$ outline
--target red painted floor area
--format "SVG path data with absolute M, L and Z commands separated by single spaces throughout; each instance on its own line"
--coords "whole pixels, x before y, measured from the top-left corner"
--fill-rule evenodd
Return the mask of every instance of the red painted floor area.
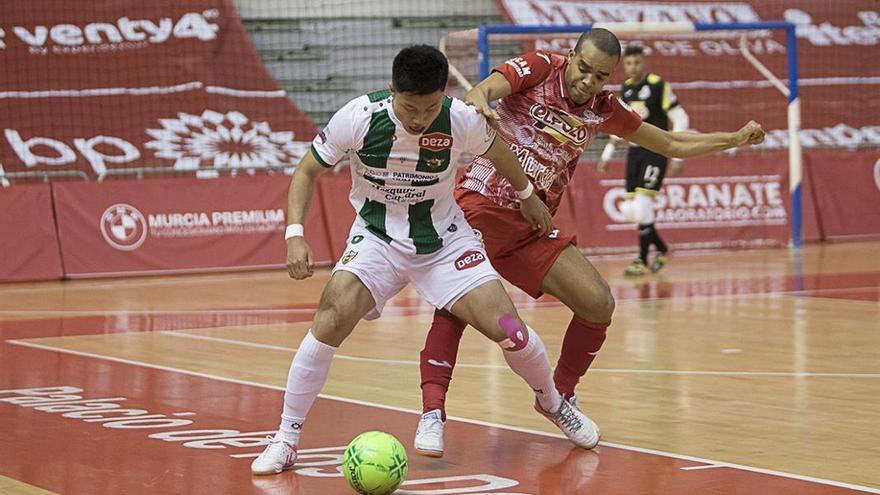
M 408 446 L 418 418 L 415 414 L 328 399 L 317 400 L 304 434 L 299 469 L 271 477 L 251 477 L 248 462 L 261 449 L 266 437 L 277 425 L 282 391 L 82 356 L 25 347 L 4 342 L 0 347 L 0 422 L 3 426 L 0 474 L 62 494 L 177 494 L 351 494 L 338 468 L 344 444 L 363 430 L 382 430 L 394 434 Z M 462 422 L 450 422 L 447 428 L 448 454 L 438 461 L 411 454 L 409 477 L 404 494 L 607 494 L 841 494 L 859 493 L 854 490 L 726 467 L 692 470 L 681 470 L 707 464 L 604 446 L 592 452 L 574 448 L 565 439 Z
M 240 383 L 18 345 L 8 340 L 104 333 L 169 330 L 311 320 L 313 307 L 302 306 L 259 310 L 139 313 L 2 322 L 0 328 L 0 474 L 61 494 L 169 494 L 229 493 L 334 495 L 351 493 L 338 469 L 344 444 L 363 430 L 385 430 L 409 446 L 418 416 L 412 413 L 330 399 L 318 399 L 306 428 L 298 470 L 271 477 L 251 477 L 248 464 L 277 426 L 282 394 L 277 388 Z M 411 454 L 409 479 L 402 492 L 413 495 L 694 494 L 845 494 L 859 491 L 816 482 L 603 445 L 594 452 L 573 448 L 567 441 L 551 436 L 452 420 L 447 427 L 447 455 L 438 461 Z M 665 282 L 661 276 L 614 287 L 618 300 L 768 293 L 880 302 L 880 271 L 857 274 L 831 274 L 797 277 Z M 403 311 L 413 310 L 406 301 L 397 301 Z

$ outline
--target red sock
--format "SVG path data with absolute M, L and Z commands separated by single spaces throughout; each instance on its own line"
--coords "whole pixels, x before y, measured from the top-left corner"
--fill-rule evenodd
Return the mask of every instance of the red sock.
M 447 311 L 437 310 L 426 339 L 425 346 L 420 355 L 420 363 L 423 412 L 440 409 L 444 420 L 446 419 L 445 408 L 445 400 L 457 356 L 459 344 L 466 325 Z
M 560 356 L 554 374 L 554 381 L 559 392 L 566 397 L 571 397 L 580 378 L 585 374 L 605 340 L 607 327 L 611 324 L 599 324 L 588 322 L 574 315 L 566 331 Z

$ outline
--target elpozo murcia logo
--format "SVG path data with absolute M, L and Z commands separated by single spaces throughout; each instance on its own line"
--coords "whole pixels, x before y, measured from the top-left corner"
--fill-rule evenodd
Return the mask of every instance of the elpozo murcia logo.
M 122 251 L 133 251 L 142 245 L 149 236 L 156 238 L 173 238 L 228 235 L 242 235 L 272 233 L 283 231 L 286 223 L 283 209 L 229 210 L 211 210 L 184 212 L 161 212 L 144 214 L 132 205 L 119 203 L 107 208 L 101 216 L 99 227 L 103 238 L 113 248 Z

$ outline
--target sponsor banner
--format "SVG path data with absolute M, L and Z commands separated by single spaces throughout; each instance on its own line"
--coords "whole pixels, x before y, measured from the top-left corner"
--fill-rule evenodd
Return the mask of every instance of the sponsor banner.
M 727 155 L 685 161 L 684 172 L 680 177 L 667 177 L 654 203 L 655 223 L 666 241 L 680 247 L 704 247 L 782 245 L 790 239 L 790 217 L 786 154 L 779 152 L 762 154 L 750 153 L 737 156 Z M 580 165 L 573 182 L 571 199 L 574 206 L 579 245 L 584 248 L 598 250 L 605 248 L 635 248 L 637 241 L 636 225 L 627 222 L 620 205 L 627 200 L 623 175 L 625 164 L 613 161 L 607 174 L 599 175 L 592 162 Z
M 97 177 L 113 169 L 132 167 L 167 167 L 179 170 L 220 167 L 265 167 L 269 165 L 295 165 L 315 133 L 314 124 L 287 97 L 261 64 L 230 0 L 92 2 L 81 7 L 62 0 L 36 0 L 32 2 L 0 2 L 0 65 L 17 68 L 0 73 L 0 96 L 5 110 L 0 114 L 0 161 L 7 171 L 44 170 L 77 168 Z
M 880 177 L 880 151 L 870 150 L 855 152 L 843 152 L 828 150 L 809 152 L 806 156 L 806 172 L 810 181 L 807 185 L 815 198 L 816 209 L 819 214 L 824 237 L 828 239 L 853 237 L 876 236 L 880 235 Z
M 153 273 L 197 270 L 201 271 L 285 265 L 286 247 L 283 237 L 286 221 L 286 202 L 289 178 L 285 176 L 269 176 L 204 180 L 185 178 L 144 181 L 118 181 L 99 183 L 55 183 L 53 187 L 59 235 L 66 274 L 71 277 Z M 307 239 L 317 262 L 329 262 L 332 258 L 319 207 L 310 213 L 305 226 Z M 319 192 L 313 204 L 321 204 Z
M 615 2 L 586 0 L 495 0 L 507 21 L 518 24 L 561 25 L 616 22 L 687 22 L 718 23 L 786 20 L 797 24 L 800 90 L 805 146 L 853 145 L 845 141 L 859 140 L 861 145 L 877 145 L 880 135 L 875 116 L 880 112 L 880 99 L 864 97 L 880 88 L 880 66 L 865 66 L 863 60 L 880 58 L 880 7 L 875 0 L 843 0 L 839 1 L 805 0 L 794 3 L 783 0 L 721 2 L 701 0 Z M 787 81 L 787 49 L 784 33 L 780 31 L 749 31 L 744 41 L 738 31 L 721 31 L 665 36 L 621 35 L 624 45 L 635 44 L 646 47 L 647 67 L 670 82 L 691 117 L 691 125 L 700 130 L 734 129 L 751 119 L 760 120 L 767 130 L 786 129 L 786 99 L 741 54 L 740 43 L 744 42 L 753 55 L 783 81 Z M 527 47 L 566 53 L 574 40 L 571 35 L 542 39 Z M 788 144 L 781 131 L 767 141 L 765 147 L 781 147 Z M 612 77 L 609 86 L 613 89 L 626 78 L 621 66 Z
M 62 277 L 62 268 L 52 209 L 50 185 L 40 184 L 38 185 L 19 185 L 8 188 L 0 188 L 0 254 L 0 282 L 15 281 L 56 279 Z

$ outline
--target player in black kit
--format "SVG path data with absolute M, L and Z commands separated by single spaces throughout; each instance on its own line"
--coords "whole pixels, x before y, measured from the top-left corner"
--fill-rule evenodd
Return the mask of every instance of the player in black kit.
M 621 206 L 621 211 L 629 220 L 638 225 L 639 255 L 625 270 L 625 275 L 638 276 L 647 273 L 649 248 L 653 244 L 658 252 L 650 267 L 651 272 L 657 272 L 665 265 L 668 248 L 654 226 L 653 201 L 660 189 L 667 167 L 667 158 L 631 143 L 628 150 L 626 166 L 626 189 L 628 198 Z M 687 130 L 689 123 L 688 115 L 679 104 L 670 84 L 657 75 L 647 71 L 643 47 L 632 46 L 625 49 L 623 61 L 628 80 L 623 84 L 622 99 L 640 115 L 644 121 L 665 130 L 669 129 L 670 122 L 674 131 Z M 598 167 L 599 171 L 604 173 L 613 154 L 616 144 L 622 140 L 613 135 L 602 154 Z M 671 159 L 673 175 L 681 170 L 681 159 Z

